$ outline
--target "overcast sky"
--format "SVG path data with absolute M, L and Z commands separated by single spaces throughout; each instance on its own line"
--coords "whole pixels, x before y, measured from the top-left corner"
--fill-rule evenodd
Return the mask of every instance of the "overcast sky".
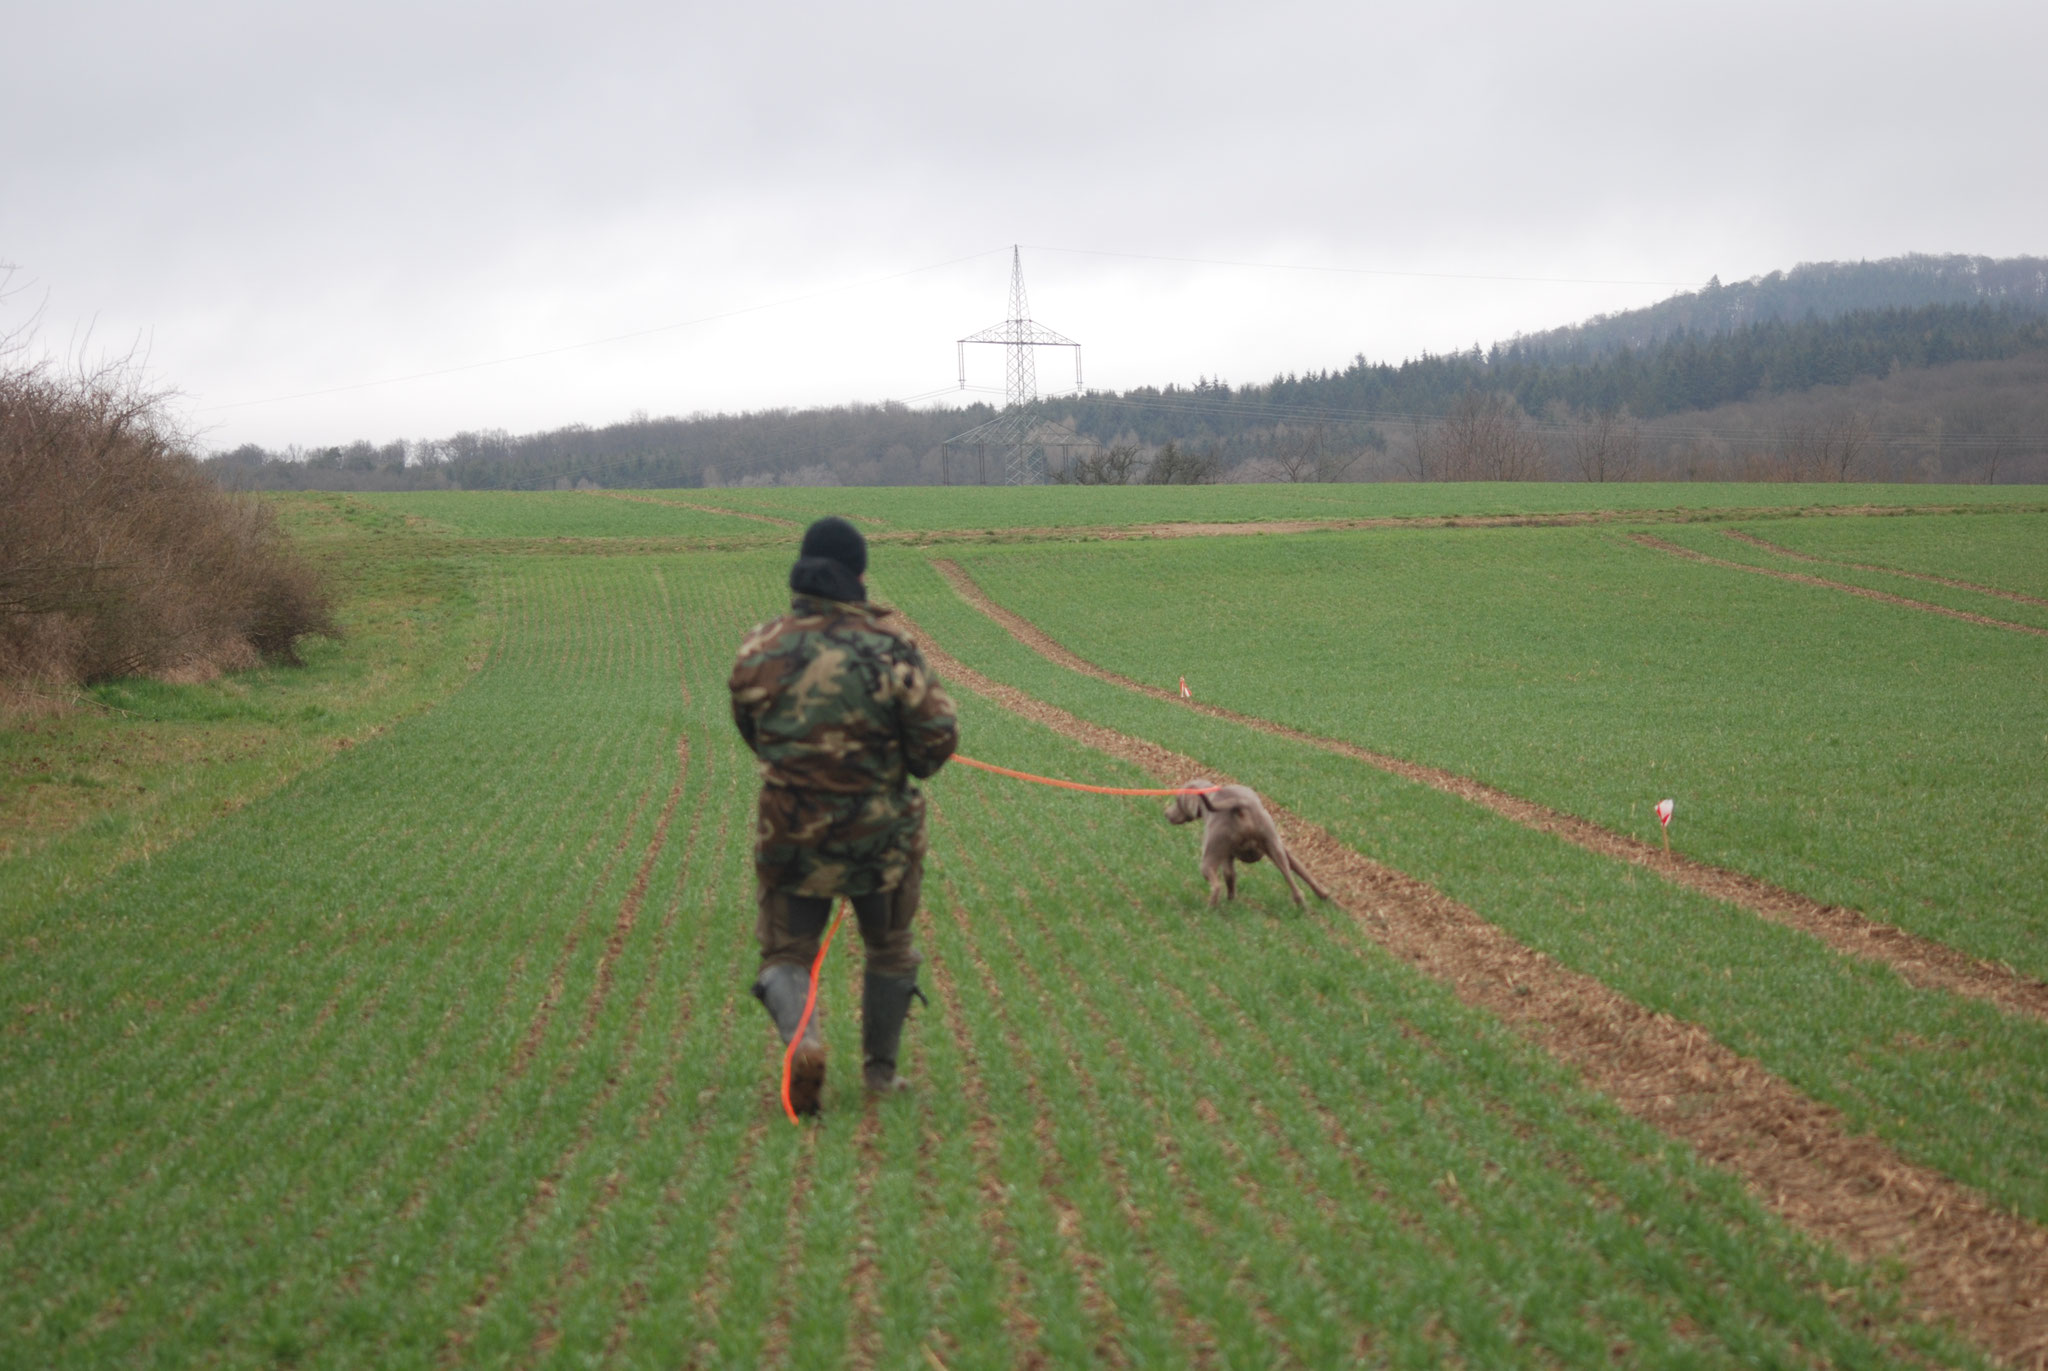
M 89 3 L 9 5 L 0 62 L 0 260 L 17 268 L 0 324 L 39 308 L 43 346 L 98 355 L 138 344 L 209 446 L 315 444 L 707 411 L 929 396 L 955 383 L 955 339 L 1005 317 L 1010 243 L 1020 243 L 1034 317 L 1083 343 L 1088 384 L 1115 388 L 1219 376 L 1233 382 L 1484 342 L 1803 262 L 1926 252 L 2048 253 L 2048 4 L 1315 4 L 863 5 Z M 969 352 L 971 384 L 1001 387 L 1000 352 Z M 1042 390 L 1072 384 L 1070 362 L 1044 354 Z

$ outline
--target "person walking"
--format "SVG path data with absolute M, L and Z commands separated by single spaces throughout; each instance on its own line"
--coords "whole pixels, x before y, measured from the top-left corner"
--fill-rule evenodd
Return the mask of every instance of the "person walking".
M 760 761 L 762 779 L 754 844 L 761 967 L 751 991 L 762 1002 L 786 1046 L 796 1033 L 810 989 L 810 969 L 836 897 L 851 901 L 866 952 L 861 1018 L 865 1084 L 885 1093 L 908 1085 L 896 1070 L 903 1027 L 918 989 L 912 922 L 918 906 L 927 841 L 924 798 L 913 781 L 930 777 L 951 757 L 959 741 L 955 707 L 892 612 L 866 600 L 866 541 L 849 521 L 832 515 L 809 525 L 790 575 L 791 611 L 750 630 L 740 646 L 728 686 L 738 732 Z M 791 1059 L 790 1104 L 800 1114 L 816 1113 L 825 1073 L 825 1053 L 814 1015 Z

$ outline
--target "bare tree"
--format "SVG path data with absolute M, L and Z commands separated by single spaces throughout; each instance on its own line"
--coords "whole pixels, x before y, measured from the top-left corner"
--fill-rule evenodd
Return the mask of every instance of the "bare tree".
M 1875 436 L 1867 420 L 1860 413 L 1844 410 L 1823 421 L 1799 425 L 1788 431 L 1781 440 L 1778 464 L 1780 479 L 1795 481 L 1849 482 L 1865 474 L 1875 446 Z
M 1569 454 L 1580 480 L 1590 482 L 1635 480 L 1642 461 L 1643 435 L 1641 427 L 1624 406 L 1618 409 L 1570 412 L 1566 420 L 1566 438 Z
M 1296 483 L 1318 480 L 1324 453 L 1324 432 L 1321 426 L 1310 429 L 1289 430 L 1282 425 L 1267 455 L 1267 462 L 1283 482 Z
M 1520 405 L 1511 395 L 1500 391 L 1467 391 L 1426 435 L 1417 434 L 1417 469 L 1433 468 L 1433 479 L 1453 481 L 1512 481 L 1540 479 L 1543 474 L 1543 451 Z
M 1219 479 L 1221 465 L 1220 458 L 1213 452 L 1197 453 L 1181 449 L 1170 439 L 1156 451 L 1145 473 L 1145 481 L 1149 484 L 1213 484 Z
M 1053 477 L 1055 483 L 1086 485 L 1129 485 L 1136 469 L 1141 451 L 1137 444 L 1117 444 L 1088 455 L 1074 458 L 1063 466 Z

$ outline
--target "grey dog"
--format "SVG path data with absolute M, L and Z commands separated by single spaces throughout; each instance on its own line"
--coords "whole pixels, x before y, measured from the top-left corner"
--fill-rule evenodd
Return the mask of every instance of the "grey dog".
M 1211 907 L 1236 894 L 1235 862 L 1256 863 L 1263 857 L 1272 861 L 1285 878 L 1296 906 L 1306 906 L 1293 878 L 1297 874 L 1319 898 L 1328 900 L 1329 894 L 1289 851 L 1258 794 L 1248 787 L 1231 783 L 1211 790 L 1212 782 L 1199 778 L 1183 782 L 1179 788 L 1192 793 L 1177 794 L 1164 810 L 1169 823 L 1182 824 L 1202 820 L 1204 829 L 1201 858 L 1201 873 L 1211 889 Z

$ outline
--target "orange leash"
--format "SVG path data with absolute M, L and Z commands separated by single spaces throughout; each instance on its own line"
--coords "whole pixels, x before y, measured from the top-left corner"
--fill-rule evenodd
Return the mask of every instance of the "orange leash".
M 790 1094 L 793 1057 L 798 1045 L 802 1042 L 814 1012 L 820 986 L 820 971 L 834 935 L 849 903 L 842 898 L 811 967 L 810 982 L 804 1009 L 797 1028 L 785 1050 L 781 1083 L 781 1103 L 792 1124 L 798 1124 L 799 1118 L 791 1102 Z
M 1166 796 L 1188 794 L 1208 794 L 1221 790 L 1221 785 L 1198 788 L 1146 788 L 1104 787 L 1040 776 L 987 763 L 956 753 L 950 760 L 976 769 L 1049 786 L 1097 794 L 1133 796 Z

